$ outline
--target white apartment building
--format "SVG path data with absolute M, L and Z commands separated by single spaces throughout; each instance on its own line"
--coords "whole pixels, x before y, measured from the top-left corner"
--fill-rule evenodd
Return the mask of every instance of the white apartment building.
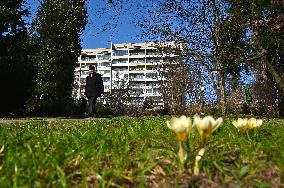
M 146 99 L 150 99 L 155 102 L 157 106 L 163 106 L 163 102 L 161 97 L 160 82 L 163 78 L 160 78 L 156 68 L 157 65 L 162 64 L 164 55 L 158 51 L 157 43 L 151 42 L 147 43 L 136 43 L 112 44 L 110 48 L 83 49 L 81 55 L 78 59 L 78 65 L 75 70 L 74 96 L 78 99 L 84 97 L 84 91 L 86 78 L 88 74 L 88 68 L 91 64 L 97 67 L 97 72 L 101 74 L 104 82 L 104 93 L 114 93 L 118 88 L 122 87 L 121 84 L 126 85 L 137 92 L 132 96 L 136 98 L 136 104 L 143 105 L 143 103 Z

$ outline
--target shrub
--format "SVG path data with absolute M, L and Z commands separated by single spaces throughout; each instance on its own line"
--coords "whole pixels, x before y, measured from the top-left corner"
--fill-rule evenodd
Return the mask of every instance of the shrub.
M 99 103 L 96 107 L 96 115 L 99 117 L 111 117 L 118 116 L 120 115 L 119 111 L 115 108 L 111 106 L 100 104 Z

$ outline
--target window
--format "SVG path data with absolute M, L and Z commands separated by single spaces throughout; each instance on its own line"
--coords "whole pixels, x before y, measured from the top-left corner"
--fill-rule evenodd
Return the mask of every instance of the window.
M 157 77 L 157 73 L 147 73 L 146 76 L 146 78 L 151 78 L 156 79 Z
M 103 62 L 105 63 L 101 63 L 101 66 L 109 67 L 110 65 L 110 63 Z
M 161 55 L 161 53 L 156 49 L 148 49 L 147 51 L 147 55 Z
M 113 52 L 113 56 L 121 56 L 128 55 L 128 51 L 126 50 L 114 50 Z
M 98 54 L 97 56 L 99 60 L 106 60 L 110 59 L 110 55 L 102 54 Z
M 88 71 L 82 71 L 82 75 L 88 75 L 89 74 Z
M 113 59 L 112 64 L 127 64 L 129 62 L 126 60 L 114 60 Z
M 147 63 L 155 64 L 161 62 L 157 59 L 149 58 L 151 59 L 147 59 Z
M 145 62 L 142 60 L 137 60 L 139 59 L 130 61 L 130 63 L 137 64 L 143 64 Z
M 143 55 L 141 56 L 145 55 L 144 49 L 143 51 L 130 51 L 130 56 L 137 55 Z
M 146 93 L 152 93 L 152 89 L 146 89 Z
M 110 80 L 110 78 L 103 77 L 102 80 L 103 78 L 103 82 L 109 82 Z
M 153 93 L 158 94 L 160 93 L 160 89 L 155 89 L 154 88 Z
M 106 90 L 110 89 L 110 85 L 104 85 L 104 87 Z
M 146 85 L 149 86 L 159 86 L 159 83 L 151 82 L 147 82 Z
M 86 63 L 82 63 L 81 66 L 81 68 L 87 68 Z
M 97 66 L 100 67 L 109 67 L 110 65 L 110 63 L 97 63 Z

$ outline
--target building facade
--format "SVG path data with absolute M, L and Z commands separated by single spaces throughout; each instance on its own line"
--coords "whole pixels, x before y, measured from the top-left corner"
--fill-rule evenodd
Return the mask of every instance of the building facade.
M 148 99 L 152 101 L 159 106 L 163 106 L 162 96 L 160 88 L 160 84 L 163 79 L 157 71 L 156 67 L 160 64 L 164 63 L 163 55 L 158 48 L 158 44 L 153 42 L 147 43 L 136 43 L 116 44 L 112 44 L 110 48 L 83 49 L 81 55 L 78 59 L 78 63 L 74 74 L 75 78 L 74 89 L 74 96 L 78 99 L 84 97 L 84 92 L 86 78 L 88 74 L 88 68 L 91 64 L 97 67 L 97 72 L 101 74 L 103 79 L 105 94 L 111 94 L 123 88 L 127 88 L 130 93 L 130 97 L 135 98 L 134 102 L 138 105 L 142 105 Z

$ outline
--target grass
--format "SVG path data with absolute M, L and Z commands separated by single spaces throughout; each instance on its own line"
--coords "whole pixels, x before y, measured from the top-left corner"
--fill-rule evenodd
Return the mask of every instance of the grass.
M 61 120 L 55 121 L 44 121 L 40 120 L 22 123 L 0 124 L 0 187 L 178 187 L 182 186 L 193 187 L 218 187 L 222 186 L 243 187 L 277 187 L 284 186 L 284 120 L 276 119 L 265 120 L 262 126 L 254 132 L 248 132 L 241 136 L 231 123 L 232 119 L 225 119 L 220 128 L 206 144 L 205 154 L 201 161 L 201 174 L 197 176 L 192 176 L 192 171 L 196 154 L 201 147 L 200 138 L 196 130 L 190 135 L 188 142 L 188 160 L 185 165 L 185 169 L 182 173 L 177 154 L 178 146 L 175 134 L 168 129 L 165 123 L 166 118 L 160 117 L 150 117 L 146 118 L 118 118 L 90 121 Z

